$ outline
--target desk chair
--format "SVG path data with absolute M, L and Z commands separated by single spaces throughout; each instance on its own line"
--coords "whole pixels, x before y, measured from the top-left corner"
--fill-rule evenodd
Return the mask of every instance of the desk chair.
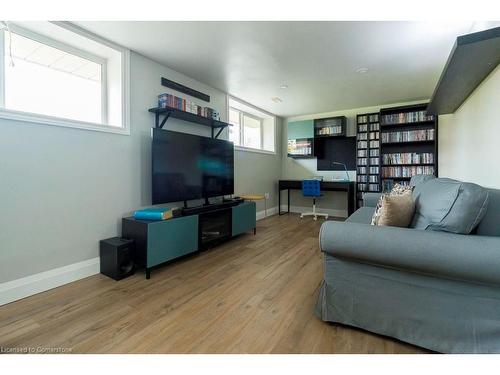
M 301 214 L 300 218 L 303 218 L 305 216 L 313 216 L 313 220 L 317 220 L 317 216 L 321 216 L 325 217 L 325 220 L 328 219 L 328 214 L 320 213 L 316 213 L 316 198 L 321 196 L 321 180 L 310 179 L 312 180 L 302 180 L 302 192 L 304 197 L 313 197 L 313 208 L 312 212 L 304 213 Z

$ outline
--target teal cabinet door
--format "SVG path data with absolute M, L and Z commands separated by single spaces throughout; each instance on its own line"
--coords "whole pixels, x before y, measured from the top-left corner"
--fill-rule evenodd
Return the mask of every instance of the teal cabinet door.
M 255 202 L 245 202 L 239 205 L 232 208 L 232 236 L 234 236 L 252 230 L 256 227 L 256 206 Z
M 198 215 L 192 215 L 183 217 L 175 218 L 168 220 L 148 224 L 147 267 L 152 267 L 161 263 L 171 260 L 198 250 Z
M 288 130 L 287 139 L 289 140 L 293 139 L 314 138 L 314 120 L 304 120 L 302 121 L 288 122 Z

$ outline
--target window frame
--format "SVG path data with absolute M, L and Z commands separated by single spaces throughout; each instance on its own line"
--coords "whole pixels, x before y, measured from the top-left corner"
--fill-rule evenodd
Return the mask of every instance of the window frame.
M 237 111 L 239 118 L 239 127 L 240 131 L 238 136 L 239 140 L 239 144 L 234 146 L 236 146 L 248 149 L 264 151 L 268 151 L 262 148 L 263 144 L 264 129 L 263 128 L 263 119 L 251 114 L 241 110 L 233 107 L 229 107 L 229 110 Z M 249 147 L 244 145 L 244 134 L 245 130 L 244 119 L 245 116 L 253 119 L 259 122 L 260 134 L 260 148 Z
M 122 86 L 121 91 L 122 111 L 122 122 L 121 126 L 108 125 L 108 67 L 106 58 L 101 57 L 68 44 L 56 40 L 52 38 L 10 23 L 9 28 L 14 33 L 95 63 L 101 65 L 101 122 L 97 123 L 61 117 L 47 115 L 34 112 L 19 111 L 5 108 L 5 37 L 7 30 L 1 30 L 0 37 L 0 119 L 12 120 L 26 122 L 67 127 L 88 130 L 92 130 L 126 135 L 130 135 L 130 127 L 129 123 L 130 115 L 130 51 L 105 40 L 93 34 L 87 32 L 66 22 L 50 22 L 53 24 L 104 46 L 115 50 L 121 54 L 121 76 Z
M 271 155 L 276 155 L 277 141 L 276 136 L 277 132 L 276 125 L 276 116 L 270 113 L 260 109 L 241 100 L 227 94 L 227 117 L 229 120 L 229 113 L 231 109 L 239 113 L 240 128 L 239 137 L 240 145 L 234 144 L 234 148 L 237 150 L 251 152 L 266 154 Z M 245 111 L 231 106 L 230 104 L 230 100 L 237 102 L 245 106 L 250 107 L 271 117 L 275 120 L 273 120 L 274 151 L 267 150 L 263 148 L 264 144 L 264 118 L 259 117 Z M 254 119 L 259 120 L 260 124 L 261 144 L 261 148 L 255 148 L 243 146 L 244 134 L 243 115 L 250 117 Z

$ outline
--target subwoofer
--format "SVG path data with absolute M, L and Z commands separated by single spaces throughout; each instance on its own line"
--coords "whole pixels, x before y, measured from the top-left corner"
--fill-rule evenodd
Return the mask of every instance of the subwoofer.
M 116 280 L 120 280 L 135 273 L 135 265 L 133 260 L 134 242 L 133 240 L 117 237 L 100 240 L 100 272 L 103 274 Z

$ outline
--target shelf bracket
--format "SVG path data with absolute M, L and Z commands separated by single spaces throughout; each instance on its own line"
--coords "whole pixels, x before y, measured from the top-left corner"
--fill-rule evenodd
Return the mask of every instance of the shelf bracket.
M 160 125 L 159 122 L 159 114 L 157 114 L 156 127 L 162 129 L 164 126 L 166 122 L 170 116 L 170 112 L 167 112 Z
M 221 133 L 223 131 L 224 127 L 221 127 L 215 136 L 215 138 L 219 138 L 218 137 Z M 214 139 L 213 134 L 213 129 L 214 129 L 212 126 L 212 136 Z

